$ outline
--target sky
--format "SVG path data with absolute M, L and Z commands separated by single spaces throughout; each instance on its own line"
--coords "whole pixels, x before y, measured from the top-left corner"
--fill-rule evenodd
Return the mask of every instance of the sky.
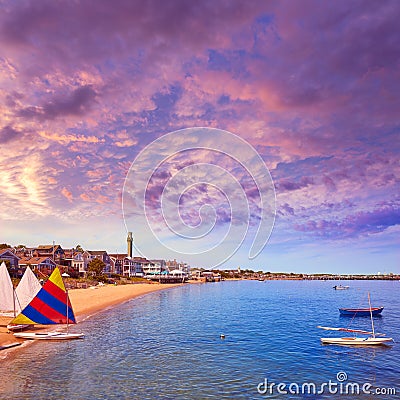
M 126 230 L 133 231 L 137 253 L 153 259 L 173 257 L 198 267 L 247 268 L 274 272 L 333 273 L 400 273 L 399 238 L 400 229 L 399 136 L 400 80 L 400 3 L 396 1 L 236 1 L 218 0 L 195 2 L 180 0 L 49 1 L 44 0 L 2 1 L 0 5 L 0 243 L 33 245 L 58 243 L 67 248 L 79 244 L 89 250 L 126 251 Z M 179 230 L 183 226 L 194 232 L 200 228 L 214 233 L 208 243 L 191 241 L 195 251 L 202 252 L 201 258 L 185 250 Z M 141 204 L 127 201 L 122 209 L 123 197 L 139 185 L 144 192 L 146 222 L 131 216 L 141 214 Z M 248 233 L 228 251 L 215 242 L 215 237 L 236 240 L 235 227 L 247 228 Z M 265 165 L 243 170 L 246 151 L 255 151 Z M 161 239 L 147 235 L 169 220 L 181 222 L 180 228 L 166 230 Z M 248 258 L 258 228 L 267 242 L 256 257 Z M 230 208 L 239 196 L 247 205 Z M 162 194 L 174 207 L 163 208 Z M 183 138 L 193 146 L 182 149 Z M 177 245 L 178 255 L 167 251 Z

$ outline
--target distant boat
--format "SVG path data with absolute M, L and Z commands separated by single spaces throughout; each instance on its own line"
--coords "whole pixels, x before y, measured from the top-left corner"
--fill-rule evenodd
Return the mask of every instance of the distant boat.
M 40 333 L 28 332 L 14 333 L 14 336 L 18 338 L 40 340 L 64 340 L 84 338 L 84 333 L 69 333 L 69 324 L 76 324 L 75 318 L 66 288 L 62 279 L 59 269 L 56 267 L 46 282 L 37 294 L 25 308 L 21 311 L 22 312 L 9 323 L 14 324 L 27 324 L 31 325 L 38 324 L 44 325 L 59 324 L 67 324 L 67 332 L 38 332 Z
M 340 280 L 341 282 L 341 278 L 339 274 L 339 284 L 332 287 L 336 290 L 344 290 L 349 289 L 349 286 L 345 286 L 341 285 Z
M 366 331 L 357 329 L 341 328 L 318 326 L 318 328 L 325 330 L 329 330 L 343 332 L 353 333 L 357 334 L 368 335 L 369 336 L 365 338 L 359 337 L 340 337 L 322 338 L 320 339 L 323 344 L 350 345 L 378 345 L 387 344 L 394 341 L 392 338 L 380 337 L 386 334 L 376 333 L 375 330 L 372 315 L 372 309 L 370 301 L 370 296 L 368 292 L 369 309 L 372 331 Z
M 336 285 L 332 287 L 336 290 L 344 290 L 349 289 L 349 286 Z
M 371 312 L 373 316 L 380 315 L 384 307 L 375 307 L 371 308 L 354 308 L 356 309 L 350 308 L 339 308 L 340 314 L 346 316 L 369 316 Z

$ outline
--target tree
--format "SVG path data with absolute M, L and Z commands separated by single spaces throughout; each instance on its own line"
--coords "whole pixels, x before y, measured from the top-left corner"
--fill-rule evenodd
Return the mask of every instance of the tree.
M 1 244 L 0 245 L 0 250 L 8 248 L 11 248 L 11 246 L 5 243 Z
M 78 244 L 75 248 L 76 251 L 82 253 L 84 252 L 83 247 L 82 249 L 81 245 Z
M 101 260 L 97 258 L 95 258 L 89 262 L 88 267 L 88 274 L 94 277 L 100 277 L 102 274 L 103 270 L 105 266 L 105 263 Z

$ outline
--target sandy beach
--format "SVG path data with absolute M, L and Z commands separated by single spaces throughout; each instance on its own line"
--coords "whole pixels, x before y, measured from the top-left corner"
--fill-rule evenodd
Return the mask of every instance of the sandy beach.
M 73 306 L 74 312 L 78 323 L 88 316 L 92 315 L 115 305 L 120 304 L 136 297 L 149 293 L 174 287 L 183 285 L 179 284 L 138 283 L 140 284 L 114 285 L 99 286 L 95 288 L 81 289 L 73 289 L 69 291 L 70 300 Z M 23 342 L 23 340 L 16 339 L 11 333 L 9 333 L 6 327 L 10 321 L 10 317 L 6 317 L 0 316 L 0 348 Z

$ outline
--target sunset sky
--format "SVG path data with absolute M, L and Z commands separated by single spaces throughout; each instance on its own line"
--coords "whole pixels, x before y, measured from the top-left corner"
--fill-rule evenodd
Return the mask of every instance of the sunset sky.
M 9 0 L 0 4 L 0 144 L 0 211 L 1 243 L 34 245 L 58 243 L 64 247 L 81 246 L 90 250 L 126 251 L 126 233 L 121 204 L 124 180 L 138 154 L 155 140 L 182 128 L 207 127 L 229 131 L 254 147 L 270 172 L 276 191 L 276 221 L 268 243 L 257 258 L 248 260 L 248 241 L 222 266 L 227 268 L 246 267 L 268 271 L 354 273 L 400 272 L 400 187 L 399 182 L 400 134 L 400 2 L 395 1 L 192 1 L 181 0 L 161 1 L 73 1 Z M 220 203 L 221 193 L 208 186 L 199 191 L 207 201 Z M 183 211 L 183 219 L 189 225 L 198 223 L 198 212 Z M 197 266 L 210 267 L 213 261 L 205 255 L 201 266 L 188 256 L 181 259 Z M 211 158 L 203 154 L 179 162 L 192 162 Z M 141 237 L 141 226 L 129 227 L 137 240 Z M 228 219 L 220 218 L 215 228 L 222 228 Z M 230 162 L 222 158 L 217 161 L 222 169 Z M 144 254 L 152 258 L 164 258 L 167 254 Z M 213 146 L 217 149 L 223 145 L 216 136 Z M 202 205 L 188 201 L 191 207 Z

